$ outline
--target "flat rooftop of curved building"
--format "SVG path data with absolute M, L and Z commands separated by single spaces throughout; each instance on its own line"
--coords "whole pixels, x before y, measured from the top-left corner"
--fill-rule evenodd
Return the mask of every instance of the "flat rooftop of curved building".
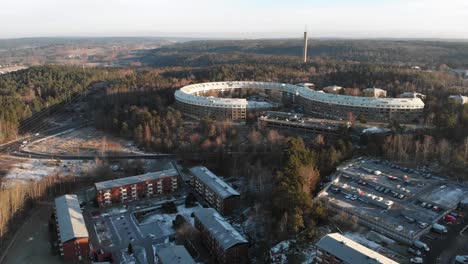
M 241 88 L 278 90 L 296 95 L 312 101 L 316 101 L 330 104 L 357 107 L 382 108 L 399 109 L 420 109 L 424 108 L 424 102 L 419 98 L 384 98 L 362 97 L 321 93 L 310 89 L 306 87 L 296 85 L 270 82 L 235 81 L 233 82 L 215 82 L 194 84 L 183 87 L 175 92 L 176 100 L 190 104 L 194 104 L 206 106 L 226 108 L 247 107 L 248 103 L 246 99 L 219 98 L 198 96 L 197 93 L 212 90 L 237 89 Z

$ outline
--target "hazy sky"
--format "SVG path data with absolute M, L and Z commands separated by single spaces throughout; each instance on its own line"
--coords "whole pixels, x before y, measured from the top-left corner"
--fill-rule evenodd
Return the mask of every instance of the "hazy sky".
M 166 36 L 255 38 L 256 37 L 300 37 L 306 24 L 311 37 L 353 37 L 468 38 L 468 0 L 0 0 L 0 38 L 42 36 Z

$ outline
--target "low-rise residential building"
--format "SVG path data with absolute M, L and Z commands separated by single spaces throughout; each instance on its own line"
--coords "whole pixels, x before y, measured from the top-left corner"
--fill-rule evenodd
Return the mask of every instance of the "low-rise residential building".
M 386 97 L 387 93 L 385 90 L 378 88 L 367 88 L 363 90 L 363 92 L 364 96 L 369 97 L 383 98 Z
M 313 83 L 299 83 L 296 85 L 301 86 L 313 89 L 315 86 L 315 84 Z
M 89 261 L 89 236 L 82 213 L 77 195 L 65 195 L 55 198 L 55 212 L 57 231 L 59 242 L 60 255 L 66 260 L 75 262 L 78 261 Z
M 468 96 L 456 95 L 450 95 L 449 98 L 450 99 L 455 101 L 461 104 L 465 104 L 468 103 Z
M 95 183 L 96 197 L 98 203 L 100 207 L 109 206 L 113 204 L 125 203 L 137 200 L 171 193 L 175 191 L 179 188 L 179 175 L 176 169 L 162 170 L 164 171 L 153 172 L 135 176 L 128 177 L 112 180 Z
M 160 245 L 162 246 L 158 246 L 156 256 L 157 254 L 157 263 L 160 264 L 194 264 L 196 263 L 191 256 L 184 246 L 180 245 Z
M 419 98 L 424 100 L 425 98 L 426 100 L 426 95 L 420 93 L 414 92 L 405 92 L 399 95 L 400 98 Z
M 448 72 L 450 73 L 461 76 L 462 77 L 468 78 L 468 69 L 452 69 Z
M 335 85 L 331 86 L 328 86 L 323 88 L 322 90 L 327 93 L 338 94 L 343 88 L 340 86 Z
M 201 166 L 197 166 L 190 169 L 191 177 L 191 185 L 198 194 L 204 199 L 205 199 L 210 206 L 215 208 L 219 212 L 224 215 L 228 215 L 235 209 L 236 209 L 240 200 L 240 194 L 229 185 L 205 167 Z
M 305 117 L 303 114 L 293 113 L 272 111 L 262 112 L 258 119 L 258 124 L 260 128 L 267 128 L 284 131 L 287 133 L 288 131 L 305 136 L 313 136 L 322 135 L 327 140 L 331 141 L 345 138 L 348 135 L 349 123 L 342 121 L 336 121 Z
M 203 208 L 194 212 L 195 223 L 195 227 L 200 231 L 203 243 L 208 249 L 212 255 L 216 256 L 217 261 L 221 264 L 239 264 L 248 263 L 248 243 L 246 239 L 213 208 Z
M 315 263 L 326 263 L 333 264 L 337 263 L 348 264 L 398 264 L 398 262 L 392 260 L 342 235 L 338 233 L 333 233 L 325 236 L 316 243 L 317 249 L 317 254 L 315 258 Z

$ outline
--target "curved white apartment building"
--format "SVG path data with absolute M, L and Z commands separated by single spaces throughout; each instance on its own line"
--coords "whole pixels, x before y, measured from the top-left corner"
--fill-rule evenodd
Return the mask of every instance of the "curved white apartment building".
M 261 110 L 268 108 L 269 104 L 264 104 L 239 98 L 223 98 L 207 97 L 199 95 L 211 90 L 226 91 L 233 89 L 252 89 L 280 91 L 285 96 L 292 98 L 298 105 L 303 107 L 305 113 L 316 116 L 333 119 L 347 119 L 350 113 L 355 117 L 359 115 L 364 115 L 365 119 L 369 121 L 387 121 L 391 119 L 395 119 L 405 123 L 411 122 L 421 117 L 424 106 L 423 101 L 419 98 L 383 98 L 361 97 L 332 94 L 314 91 L 306 87 L 289 84 L 269 82 L 239 81 L 231 82 L 214 82 L 194 84 L 183 87 L 175 92 L 176 105 L 185 114 L 199 117 L 208 116 L 218 119 L 228 119 L 236 121 L 240 121 L 245 120 L 249 111 Z

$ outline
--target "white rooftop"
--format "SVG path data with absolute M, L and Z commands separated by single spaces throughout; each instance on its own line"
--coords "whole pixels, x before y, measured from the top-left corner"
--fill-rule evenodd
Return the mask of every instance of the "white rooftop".
M 197 166 L 190 169 L 191 174 L 196 177 L 210 188 L 214 192 L 223 199 L 227 198 L 231 196 L 236 196 L 241 195 L 228 184 L 222 180 L 217 176 L 205 167 L 201 166 Z
M 402 109 L 420 109 L 424 108 L 424 102 L 419 98 L 383 98 L 363 97 L 340 95 L 324 93 L 312 90 L 306 87 L 297 85 L 269 82 L 236 81 L 234 82 L 215 82 L 194 84 L 183 87 L 175 92 L 175 96 L 176 100 L 186 103 L 210 107 L 231 108 L 246 108 L 248 104 L 247 99 L 218 98 L 198 96 L 197 93 L 213 90 L 223 90 L 243 88 L 275 90 L 291 93 L 309 100 L 332 104 L 345 105 L 356 107 L 381 108 Z
M 56 215 L 60 232 L 60 240 L 62 243 L 71 240 L 75 238 L 85 238 L 89 236 L 84 220 L 77 196 L 75 195 L 65 195 L 56 198 L 55 201 Z
M 344 236 L 338 233 L 333 233 L 325 236 L 318 241 L 316 245 L 323 250 L 328 252 L 333 255 L 341 259 L 344 263 L 355 264 L 398 264 L 398 262 L 392 260 Z

